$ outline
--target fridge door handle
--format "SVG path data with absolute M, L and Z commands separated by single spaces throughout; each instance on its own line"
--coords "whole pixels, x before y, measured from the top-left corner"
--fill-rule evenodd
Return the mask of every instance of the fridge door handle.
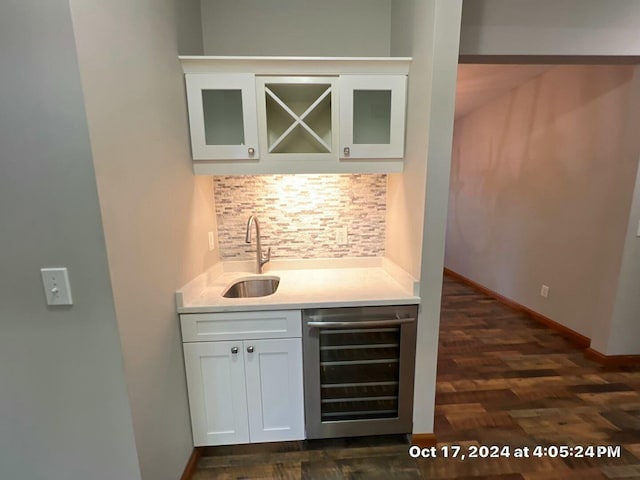
M 309 327 L 326 328 L 349 328 L 372 327 L 380 327 L 393 326 L 415 322 L 416 318 L 411 317 L 409 318 L 401 318 L 367 321 L 351 321 L 347 322 L 341 321 L 310 321 L 306 323 Z

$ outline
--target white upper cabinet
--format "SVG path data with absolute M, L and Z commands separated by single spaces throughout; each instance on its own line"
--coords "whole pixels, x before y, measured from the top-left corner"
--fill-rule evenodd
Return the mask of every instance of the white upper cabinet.
M 411 58 L 392 58 L 249 57 L 180 57 L 186 78 L 194 170 L 195 174 L 218 175 L 310 173 L 382 173 L 401 172 L 403 167 L 407 75 Z
M 192 154 L 194 160 L 232 160 L 236 159 L 247 160 L 259 158 L 259 148 L 256 111 L 255 78 L 253 74 L 244 73 L 242 74 L 195 74 L 186 76 L 186 84 L 191 138 Z
M 369 158 L 404 158 L 406 87 L 406 75 L 341 75 L 340 80 L 340 156 L 345 159 L 352 158 L 364 159 Z

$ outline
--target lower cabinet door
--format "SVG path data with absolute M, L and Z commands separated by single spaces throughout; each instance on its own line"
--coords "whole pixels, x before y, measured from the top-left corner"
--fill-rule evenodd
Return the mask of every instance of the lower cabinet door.
M 244 341 L 245 371 L 246 378 L 247 400 L 251 442 L 299 440 L 304 438 L 304 407 L 301 338 L 296 338 Z
M 226 341 L 222 342 L 183 343 L 194 442 L 195 446 L 247 443 L 250 441 L 247 413 L 247 400 L 245 386 L 245 373 L 242 341 Z

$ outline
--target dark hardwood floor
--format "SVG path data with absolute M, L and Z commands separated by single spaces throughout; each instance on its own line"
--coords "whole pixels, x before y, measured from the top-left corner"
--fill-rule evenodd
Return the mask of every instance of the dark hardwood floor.
M 450 278 L 445 276 L 443 297 L 436 398 L 435 433 L 437 437 L 436 458 L 413 458 L 408 455 L 409 445 L 404 436 L 374 437 L 207 448 L 193 480 L 232 479 L 450 479 L 543 480 L 640 479 L 640 368 L 606 368 L 584 358 L 582 351 L 551 330 Z M 553 458 L 554 446 L 615 447 L 599 456 L 586 449 L 582 458 Z M 468 458 L 480 446 L 507 446 L 510 458 Z M 461 446 L 458 458 L 443 458 L 444 447 Z M 533 456 L 536 446 L 551 448 L 551 455 Z M 523 454 L 528 447 L 528 458 L 513 458 L 517 451 Z

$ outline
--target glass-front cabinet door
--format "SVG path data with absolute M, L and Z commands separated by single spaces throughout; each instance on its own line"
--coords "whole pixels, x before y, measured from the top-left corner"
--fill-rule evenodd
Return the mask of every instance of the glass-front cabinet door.
M 259 159 L 255 87 L 255 76 L 251 74 L 188 74 L 186 78 L 186 84 L 193 160 L 218 159 L 222 160 L 245 159 Z
M 406 88 L 406 75 L 341 75 L 340 83 L 340 158 L 402 158 L 404 154 L 404 143 Z

